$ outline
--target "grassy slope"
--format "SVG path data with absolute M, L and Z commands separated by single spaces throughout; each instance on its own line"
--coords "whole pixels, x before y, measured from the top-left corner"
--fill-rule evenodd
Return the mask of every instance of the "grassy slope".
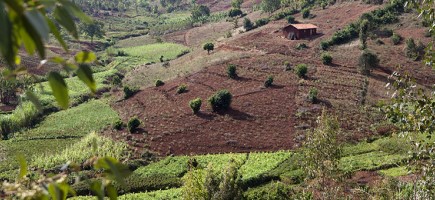
M 55 113 L 46 117 L 38 127 L 19 133 L 15 133 L 15 138 L 4 141 L 0 141 L 0 155 L 3 154 L 4 158 L 0 164 L 0 172 L 15 169 L 18 167 L 15 157 L 16 154 L 23 154 L 29 160 L 38 155 L 54 153 L 58 152 L 68 146 L 77 142 L 79 138 L 93 131 L 97 131 L 105 127 L 118 119 L 117 113 L 110 108 L 107 104 L 99 100 L 93 100 L 73 108 Z

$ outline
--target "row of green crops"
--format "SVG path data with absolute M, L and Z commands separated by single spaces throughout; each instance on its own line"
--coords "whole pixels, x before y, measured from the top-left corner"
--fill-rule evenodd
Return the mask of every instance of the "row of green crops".
M 25 131 L 14 133 L 15 137 L 9 140 L 0 141 L 0 155 L 4 155 L 5 159 L 0 162 L 0 172 L 18 168 L 18 164 L 16 160 L 16 154 L 23 154 L 29 161 L 33 158 L 38 156 L 45 155 L 63 150 L 67 147 L 76 142 L 82 137 L 94 131 L 98 131 L 119 119 L 117 114 L 111 107 L 100 100 L 92 100 L 70 109 L 61 111 L 47 116 L 36 128 Z

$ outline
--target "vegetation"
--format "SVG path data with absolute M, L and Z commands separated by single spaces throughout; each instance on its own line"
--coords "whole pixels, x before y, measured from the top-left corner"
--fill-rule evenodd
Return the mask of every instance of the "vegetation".
M 328 53 L 323 53 L 321 57 L 322 58 L 322 62 L 324 65 L 328 65 L 332 64 L 332 59 L 333 59 L 331 55 Z
M 304 43 L 299 43 L 296 47 L 296 49 L 300 50 L 308 48 L 308 46 Z
M 127 128 L 130 133 L 135 133 L 137 129 L 141 124 L 142 123 L 137 117 L 133 117 L 130 119 L 129 120 L 127 124 Z
M 308 100 L 312 103 L 316 103 L 318 101 L 317 94 L 318 96 L 318 92 L 317 88 L 310 88 L 309 92 L 307 98 L 308 96 Z
M 363 50 L 367 48 L 367 41 L 369 26 L 369 21 L 366 19 L 364 19 L 360 24 L 359 37 L 361 44 L 361 49 L 363 49 Z
M 189 102 L 189 105 L 192 110 L 194 114 L 197 114 L 199 111 L 201 107 L 202 103 L 202 99 L 201 98 L 197 98 L 192 100 Z
M 194 21 L 199 21 L 209 16 L 210 16 L 210 10 L 207 6 L 203 5 L 195 5 L 192 10 L 191 12 L 191 16 Z
M 157 81 L 156 79 L 155 86 L 158 87 L 165 85 L 164 84 L 164 82 L 162 80 L 158 79 Z
M 267 18 L 262 18 L 255 21 L 255 27 L 257 28 L 265 25 L 269 23 L 269 19 Z
M 105 34 L 103 29 L 104 25 L 102 22 L 97 21 L 93 21 L 91 22 L 87 22 L 80 24 L 79 28 L 81 32 L 91 38 L 91 43 L 93 43 L 95 37 L 98 38 L 102 38 L 104 35 Z
M 232 95 L 229 91 L 225 90 L 220 90 L 210 97 L 208 100 L 214 112 L 215 111 L 220 111 L 229 109 L 232 101 Z
M 203 48 L 205 51 L 206 49 L 209 55 L 211 53 L 209 52 L 214 50 L 214 44 L 212 43 L 207 43 L 205 44 L 204 44 Z
M 187 92 L 188 90 L 187 91 L 187 86 L 188 85 L 182 84 L 177 88 L 177 94 L 181 94 Z
M 402 39 L 401 36 L 395 33 L 391 36 L 391 40 L 394 45 L 398 45 Z
M 261 5 L 261 7 L 262 11 L 268 13 L 272 13 L 280 8 L 281 2 L 280 0 L 262 0 Z
M 305 18 L 309 18 L 310 16 L 310 9 L 308 8 L 306 8 L 302 10 L 302 16 L 305 20 Z
M 297 23 L 296 22 L 294 16 L 287 16 L 286 18 L 288 23 L 291 24 Z
M 236 65 L 232 64 L 229 64 L 227 68 L 227 73 L 228 77 L 233 78 L 231 79 L 236 79 L 238 77 L 237 72 L 237 70 Z
M 136 94 L 139 90 L 140 89 L 136 87 L 124 86 L 123 90 L 124 92 L 124 99 L 127 99 L 131 97 Z
M 248 18 L 244 18 L 243 25 L 244 29 L 247 31 L 251 30 L 255 27 L 254 26 L 250 19 Z
M 419 60 L 424 53 L 424 49 L 425 47 L 420 41 L 418 45 L 416 44 L 415 43 L 413 38 L 410 38 L 406 40 L 406 46 L 405 53 L 407 57 L 412 59 L 415 60 Z
M 359 67 L 362 74 L 369 75 L 371 70 L 376 67 L 378 66 L 379 62 L 377 55 L 367 50 L 364 50 L 361 54 L 359 58 Z
M 264 87 L 266 87 L 267 88 L 272 86 L 274 80 L 273 76 L 268 76 L 268 77 L 264 83 Z
M 297 76 L 301 78 L 305 78 L 307 73 L 308 73 L 308 68 L 306 64 L 298 64 L 295 69 L 295 72 Z

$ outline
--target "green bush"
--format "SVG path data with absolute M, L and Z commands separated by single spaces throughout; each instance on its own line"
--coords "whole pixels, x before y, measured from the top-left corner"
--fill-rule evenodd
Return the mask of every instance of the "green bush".
M 251 30 L 255 27 L 254 26 L 252 22 L 249 18 L 244 18 L 243 25 L 244 29 L 247 31 Z
M 192 110 L 194 114 L 198 113 L 201 107 L 202 103 L 202 99 L 201 98 L 197 98 L 192 100 L 189 102 L 189 105 Z
M 328 65 L 332 64 L 332 60 L 333 60 L 332 56 L 328 53 L 323 53 L 321 57 L 322 59 L 322 63 L 326 65 Z
M 116 121 L 113 125 L 112 124 L 113 129 L 117 130 L 121 130 L 125 125 L 121 120 Z
M 231 9 L 228 13 L 229 18 L 230 17 L 234 17 L 243 15 L 243 13 L 240 9 L 236 8 Z
M 379 62 L 377 55 L 367 50 L 364 50 L 360 56 L 359 59 L 359 67 L 362 74 L 369 75 L 371 70 L 372 69 L 378 66 Z
M 406 40 L 406 47 L 405 52 L 407 57 L 412 59 L 415 60 L 419 60 L 424 53 L 425 46 L 420 41 L 418 45 L 416 45 L 414 39 L 412 38 L 410 38 Z
M 236 65 L 232 64 L 229 64 L 227 68 L 227 74 L 230 78 L 234 79 L 237 78 L 237 72 Z
M 130 133 L 134 133 L 141 124 L 141 121 L 136 117 L 132 117 L 128 122 L 127 126 L 128 130 Z
M 287 16 L 286 18 L 288 23 L 291 24 L 296 23 L 295 18 L 294 16 Z
M 262 18 L 255 21 L 255 27 L 260 27 L 265 25 L 269 23 L 269 19 L 267 18 Z
M 304 19 L 310 17 L 310 9 L 306 8 L 302 10 L 302 16 Z
M 300 43 L 296 46 L 296 50 L 297 48 L 299 50 L 308 48 L 308 46 L 304 43 Z
M 294 9 L 290 9 L 283 11 L 273 15 L 273 16 L 270 17 L 271 20 L 278 20 L 283 19 L 289 16 L 297 13 L 298 11 Z
M 298 77 L 302 78 L 306 77 L 307 71 L 308 73 L 308 68 L 306 64 L 300 64 L 296 66 L 295 71 L 296 75 L 298 75 Z
M 334 33 L 329 43 L 330 45 L 335 44 L 343 44 L 359 36 L 359 24 L 352 23 L 341 30 Z
M 327 50 L 329 48 L 330 44 L 329 42 L 325 41 L 321 41 L 320 44 L 321 49 L 323 50 Z
M 131 97 L 139 91 L 140 90 L 136 87 L 124 86 L 123 90 L 124 92 L 124 98 L 127 99 Z
M 214 112 L 215 111 L 226 110 L 229 108 L 232 101 L 232 94 L 227 90 L 221 90 L 217 92 L 212 96 L 208 99 L 208 100 Z
M 156 79 L 155 86 L 158 87 L 165 85 L 164 84 L 164 82 L 162 80 L 158 79 L 157 81 Z
M 401 36 L 395 33 L 391 36 L 391 40 L 394 45 L 395 45 L 399 44 L 402 38 L 401 37 Z
M 211 53 L 209 52 L 214 50 L 214 44 L 212 43 L 206 43 L 205 45 L 204 43 L 203 49 L 206 50 L 207 50 L 208 54 Z
M 309 90 L 308 97 L 307 97 L 310 102 L 312 103 L 316 103 L 318 99 L 317 97 L 318 93 L 318 92 L 317 88 L 312 88 Z
M 177 91 L 175 91 L 179 94 L 181 94 L 187 92 L 187 85 L 183 84 L 181 84 L 177 89 Z
M 264 83 L 264 86 L 267 88 L 271 86 L 272 86 L 274 80 L 273 76 L 269 76 Z

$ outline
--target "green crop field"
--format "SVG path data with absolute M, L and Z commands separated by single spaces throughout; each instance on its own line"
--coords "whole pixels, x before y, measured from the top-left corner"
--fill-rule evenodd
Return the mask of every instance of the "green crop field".
M 159 62 L 160 57 L 163 56 L 165 60 L 168 59 L 170 60 L 176 58 L 181 52 L 185 51 L 190 49 L 180 44 L 168 43 L 157 43 L 155 44 L 146 45 L 140 46 L 123 48 L 119 49 L 126 52 L 128 56 L 133 57 L 139 57 L 145 62 Z

